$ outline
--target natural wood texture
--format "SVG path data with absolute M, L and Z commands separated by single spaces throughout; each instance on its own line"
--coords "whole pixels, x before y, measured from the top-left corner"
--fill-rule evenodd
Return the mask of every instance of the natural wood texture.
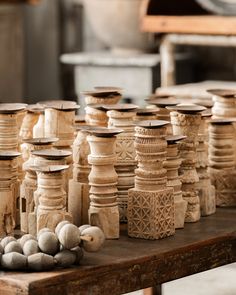
M 143 18 L 141 26 L 142 31 L 156 33 L 172 33 L 195 34 L 201 34 L 224 35 L 236 35 L 236 17 L 228 17 L 207 15 L 191 16 L 174 16 L 148 15 Z
M 49 272 L 37 273 L 1 272 L 0 277 L 0 285 L 1 295 L 15 295 L 16 293 L 24 295 L 49 295 L 53 294 L 62 295 L 88 294 L 99 295 L 120 294 L 152 286 L 159 284 L 236 261 L 236 228 L 235 224 L 236 214 L 236 209 L 218 209 L 216 214 L 206 218 L 202 218 L 200 222 L 193 224 L 186 224 L 185 229 L 176 232 L 175 236 L 159 241 L 149 241 L 138 239 L 132 239 L 128 238 L 124 230 L 119 240 L 106 241 L 103 249 L 97 253 L 87 253 L 81 263 L 81 266 L 68 269 Z

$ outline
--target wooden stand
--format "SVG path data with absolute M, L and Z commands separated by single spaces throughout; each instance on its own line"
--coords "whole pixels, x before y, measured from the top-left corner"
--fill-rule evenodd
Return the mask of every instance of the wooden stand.
M 91 168 L 88 162 L 88 156 L 90 153 L 90 149 L 89 145 L 87 141 L 87 137 L 89 133 L 85 126 L 84 129 L 79 130 L 76 138 L 73 145 L 73 178 L 69 182 L 68 207 L 68 212 L 72 215 L 74 224 L 78 226 L 84 224 L 88 224 L 88 220 L 89 198 L 89 191 L 90 187 L 88 181 L 88 176 L 90 172 Z
M 223 119 L 219 120 L 215 119 L 210 122 L 209 131 L 209 171 L 212 184 L 215 186 L 216 192 L 216 202 L 217 206 L 236 206 L 236 184 L 235 179 L 236 175 L 235 166 L 235 144 L 234 146 L 235 130 L 232 121 L 225 119 L 224 121 Z
M 22 139 L 28 139 L 33 138 L 33 128 L 37 122 L 39 118 L 41 111 L 42 113 L 42 108 L 38 105 L 29 105 L 27 108 L 27 112 L 25 116 L 24 117 L 21 127 L 19 135 Z
M 119 238 L 119 212 L 117 200 L 117 184 L 118 176 L 114 168 L 114 165 L 116 161 L 115 148 L 116 139 L 115 135 L 119 134 L 122 131 L 115 129 L 98 129 L 95 131 L 89 131 L 93 134 L 87 137 L 90 147 L 91 153 L 88 158 L 88 162 L 92 165 L 91 171 L 89 175 L 90 195 L 89 220 L 91 225 L 99 226 L 104 232 L 106 239 L 115 239 Z
M 134 171 L 137 165 L 137 161 L 135 160 L 134 137 L 134 119 L 136 114 L 135 109 L 136 111 L 137 106 L 129 104 L 119 104 L 121 105 L 116 105 L 106 108 L 109 110 L 107 114 L 109 118 L 108 126 L 111 128 L 120 128 L 124 131 L 117 136 L 116 145 L 116 149 L 117 161 L 115 165 L 115 168 L 118 175 L 118 182 L 117 186 L 118 190 L 118 202 L 120 218 L 120 222 L 127 222 L 127 214 L 128 192 L 129 189 L 134 187 L 134 178 L 135 174 Z
M 63 188 L 63 171 L 68 169 L 68 165 L 60 166 L 48 166 L 34 167 L 37 172 L 37 189 L 34 194 L 35 209 L 35 213 L 37 217 L 37 232 L 43 228 L 48 228 L 54 231 L 58 223 L 65 220 L 72 222 L 72 218 L 70 214 L 66 210 L 66 193 Z
M 20 154 L 18 152 L 10 151 L 9 152 L 5 151 L 0 151 L 0 199 L 1 197 L 0 206 L 0 238 L 8 234 L 12 233 L 15 226 L 16 214 L 16 207 L 17 209 L 16 203 L 17 199 L 16 198 L 19 194 L 19 186 L 17 178 L 17 168 L 18 164 L 17 162 L 17 158 Z
M 174 219 L 174 205 L 173 188 L 166 188 L 167 182 L 166 171 L 163 167 L 163 164 L 166 159 L 166 153 L 167 143 L 165 139 L 166 133 L 166 125 L 169 123 L 165 121 L 145 121 L 135 128 L 135 147 L 137 155 L 138 165 L 138 169 L 135 170 L 135 188 L 128 191 L 128 235 L 131 237 L 149 239 L 153 240 L 167 237 L 174 234 L 175 230 Z
M 25 140 L 25 143 L 29 145 L 29 150 L 30 154 L 29 158 L 23 165 L 23 169 L 25 172 L 25 177 L 22 183 L 20 190 L 20 217 L 21 231 L 28 233 L 29 231 L 29 214 L 34 212 L 34 202 L 33 197 L 34 193 L 37 188 L 37 176 L 35 171 L 31 170 L 31 166 L 35 164 L 35 156 L 31 152 L 36 151 L 52 148 L 52 144 L 58 140 L 55 138 L 36 138 L 32 139 Z M 33 233 L 36 231 L 34 229 Z
M 200 218 L 200 202 L 196 185 L 199 181 L 199 177 L 196 170 L 196 152 L 198 132 L 201 121 L 201 116 L 200 112 L 206 108 L 198 106 L 193 106 L 183 105 L 169 108 L 174 111 L 171 112 L 171 121 L 173 128 L 173 133 L 176 135 L 184 135 L 188 137 L 180 143 L 180 156 L 183 160 L 180 169 L 182 183 L 182 187 L 183 197 L 188 203 L 186 215 L 185 222 L 197 222 Z

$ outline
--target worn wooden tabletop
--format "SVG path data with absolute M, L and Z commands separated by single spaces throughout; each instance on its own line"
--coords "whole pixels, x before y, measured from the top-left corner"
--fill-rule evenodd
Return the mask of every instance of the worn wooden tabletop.
M 218 209 L 216 214 L 210 217 L 202 218 L 200 222 L 193 224 L 187 224 L 184 230 L 178 230 L 174 236 L 163 240 L 155 241 L 150 241 L 128 238 L 124 230 L 119 240 L 107 241 L 103 249 L 98 253 L 90 254 L 86 253 L 81 266 L 67 269 L 41 273 L 32 273 L 0 272 L 0 295 L 6 295 L 19 294 L 23 295 L 27 294 L 38 295 L 61 295 L 90 294 L 94 295 L 119 294 L 145 288 L 159 284 L 236 261 L 236 209 Z

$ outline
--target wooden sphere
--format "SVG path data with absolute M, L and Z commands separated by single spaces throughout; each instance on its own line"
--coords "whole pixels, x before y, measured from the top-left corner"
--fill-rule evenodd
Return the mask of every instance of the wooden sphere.
M 36 239 L 33 235 L 29 234 L 26 234 L 24 235 L 20 238 L 18 242 L 19 242 L 22 248 L 23 248 L 26 241 L 34 239 L 32 240 L 36 240 Z
M 76 253 L 76 260 L 74 264 L 77 265 L 79 265 L 81 260 L 82 260 L 82 259 L 84 255 L 83 249 L 79 246 L 76 247 L 70 250 Z
M 80 241 L 80 232 L 77 226 L 76 226 L 72 224 L 65 224 L 61 229 L 59 232 L 58 237 L 60 242 L 65 249 L 71 249 L 79 245 Z
M 16 239 L 12 236 L 8 236 L 4 238 L 3 238 L 0 243 L 3 248 L 5 248 L 5 247 L 8 243 L 12 241 L 16 241 Z
M 9 253 L 2 255 L 1 263 L 2 267 L 11 270 L 18 270 L 25 269 L 27 265 L 27 257 L 19 253 L 15 252 L 10 252 L 12 253 Z
M 83 231 L 84 230 L 88 228 L 92 226 L 88 224 L 83 224 L 85 225 L 81 225 L 79 228 L 81 235 Z
M 39 246 L 38 245 L 38 241 L 31 239 L 32 240 L 27 240 L 24 244 L 23 249 L 23 253 L 25 256 L 29 256 L 37 253 L 40 252 Z
M 22 254 L 22 248 L 20 244 L 21 243 L 19 243 L 16 241 L 12 241 L 10 242 L 5 246 L 4 251 L 5 254 L 13 252 L 16 252 Z
M 40 234 L 38 240 L 38 245 L 40 249 L 43 253 L 51 255 L 55 255 L 58 252 L 59 248 L 59 242 L 57 237 L 55 233 L 46 231 Z
M 74 264 L 76 260 L 77 256 L 75 252 L 68 250 L 63 250 L 55 255 L 54 258 L 56 261 L 56 265 L 59 267 L 68 267 Z
M 87 241 L 83 240 L 82 246 L 86 252 L 96 252 L 101 248 L 104 243 L 105 239 L 105 236 L 103 232 L 100 228 L 95 226 L 91 226 L 83 231 L 81 235 L 81 237 L 84 236 L 88 236 L 92 238 L 92 240 L 91 241 Z
M 58 236 L 59 232 L 64 225 L 66 224 L 70 224 L 70 222 L 66 220 L 59 222 L 56 227 L 55 230 L 56 235 Z
M 55 261 L 53 256 L 48 255 L 44 253 L 38 253 L 28 256 L 28 267 L 30 270 L 39 271 L 44 271 L 53 269 L 55 265 Z
M 53 232 L 51 229 L 47 228 L 42 228 L 42 229 L 38 231 L 37 236 L 38 239 L 40 235 L 45 232 Z

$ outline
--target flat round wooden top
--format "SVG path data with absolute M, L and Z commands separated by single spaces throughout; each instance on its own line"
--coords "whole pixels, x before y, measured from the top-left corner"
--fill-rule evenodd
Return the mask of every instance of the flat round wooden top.
M 44 150 L 36 150 L 32 152 L 33 155 L 47 158 L 62 158 L 67 157 L 72 155 L 72 152 L 65 150 L 50 149 L 46 149 Z
M 207 92 L 214 95 L 223 97 L 228 98 L 236 97 L 236 88 L 235 90 L 231 89 L 211 89 L 207 90 Z
M 173 96 L 167 93 L 162 93 L 164 94 L 153 94 L 151 95 L 147 98 L 144 100 L 146 101 L 158 99 L 164 99 L 173 98 Z
M 137 109 L 138 107 L 138 106 L 133 104 L 129 104 L 123 103 L 124 104 L 119 104 L 107 105 L 103 105 L 104 109 L 108 111 L 111 110 L 126 112 L 132 111 Z
M 121 129 L 114 128 L 98 127 L 94 127 L 90 129 L 86 129 L 90 134 L 98 137 L 112 137 L 119 134 L 123 132 L 123 130 Z
M 0 103 L 0 114 L 7 114 L 16 113 L 26 109 L 27 105 L 28 104 L 18 103 Z
M 23 139 L 23 142 L 28 143 L 34 145 L 41 145 L 50 144 L 55 142 L 59 140 L 58 138 L 48 137 L 50 138 L 37 138 Z
M 211 117 L 212 116 L 212 112 L 211 109 L 207 109 L 201 113 L 201 115 L 203 118 L 206 117 Z
M 69 168 L 69 165 L 49 165 L 37 166 L 31 165 L 33 166 L 29 166 L 28 169 L 39 172 L 48 173 L 59 172 L 65 170 Z
M 27 106 L 27 111 L 31 113 L 43 113 L 44 111 L 44 107 L 42 105 L 38 104 L 31 104 Z
M 203 106 L 207 108 L 212 108 L 214 104 L 212 100 L 211 99 L 195 98 L 193 99 L 193 103 L 199 105 Z
M 207 109 L 205 108 L 207 107 L 191 104 L 187 105 L 186 103 L 186 105 L 182 104 L 174 106 L 169 106 L 166 108 L 172 111 L 176 111 L 181 113 L 192 114 L 201 112 Z
M 147 115 L 146 116 L 150 115 L 154 115 L 158 113 L 160 111 L 156 108 L 138 108 L 136 114 L 137 116 L 141 115 L 139 116 L 143 116 Z
M 42 101 L 38 103 L 40 105 L 44 107 L 45 108 L 51 108 L 59 110 L 64 110 L 66 111 L 79 109 L 80 107 L 75 101 L 57 100 L 50 100 L 46 101 Z
M 5 159 L 7 160 L 15 158 L 21 155 L 22 154 L 16 151 L 0 151 L 0 159 L 3 159 L 1 160 Z
M 153 129 L 160 128 L 169 124 L 170 124 L 170 122 L 162 120 L 144 120 L 146 121 L 141 121 L 136 123 L 137 126 L 149 129 Z
M 208 123 L 216 125 L 226 125 L 231 124 L 235 122 L 236 122 L 236 119 L 234 118 L 228 118 L 226 119 L 212 119 L 208 121 Z
M 94 90 L 88 91 L 82 91 L 81 94 L 87 96 L 91 96 L 98 97 L 107 98 L 118 95 L 121 95 L 121 93 L 123 90 L 122 88 L 116 87 L 106 87 L 100 86 L 102 87 L 97 86 L 99 87 L 94 87 Z
M 184 139 L 188 137 L 187 136 L 181 135 L 171 135 L 166 137 L 167 143 L 171 145 L 171 144 L 175 144 L 175 143 Z
M 167 106 L 175 106 L 179 104 L 179 101 L 175 99 L 171 98 L 167 99 L 169 98 L 165 99 L 157 99 L 149 100 L 148 103 L 151 104 L 155 105 L 159 107 L 165 108 Z

